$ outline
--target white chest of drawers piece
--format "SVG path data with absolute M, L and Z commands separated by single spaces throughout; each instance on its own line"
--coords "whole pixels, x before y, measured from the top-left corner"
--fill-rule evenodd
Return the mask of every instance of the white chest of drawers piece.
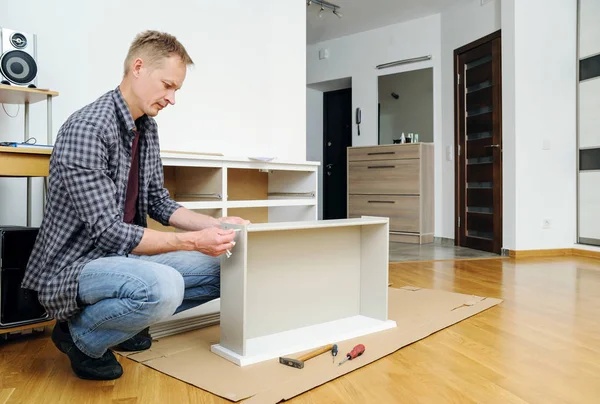
M 221 258 L 221 310 L 220 343 L 211 346 L 211 351 L 238 365 L 243 366 L 288 355 L 395 327 L 396 322 L 388 319 L 388 284 L 389 222 L 387 218 L 364 218 L 253 224 L 247 226 L 227 225 L 223 227 L 239 229 L 231 258 Z
M 348 172 L 348 217 L 373 216 L 388 217 L 390 221 L 390 241 L 421 244 L 433 242 L 434 232 L 434 149 L 432 143 L 417 143 L 374 146 L 351 147 L 347 149 Z

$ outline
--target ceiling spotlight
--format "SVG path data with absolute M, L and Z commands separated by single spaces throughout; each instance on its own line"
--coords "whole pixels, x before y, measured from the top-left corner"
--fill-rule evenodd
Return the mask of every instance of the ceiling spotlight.
M 332 10 L 333 14 L 335 14 L 338 18 L 342 18 L 342 14 L 338 11 L 341 7 L 336 4 L 327 2 L 329 1 L 322 0 L 307 0 L 307 6 L 310 6 L 311 4 L 315 4 L 320 6 L 320 10 L 318 14 L 318 18 L 323 18 L 324 12 L 326 8 Z

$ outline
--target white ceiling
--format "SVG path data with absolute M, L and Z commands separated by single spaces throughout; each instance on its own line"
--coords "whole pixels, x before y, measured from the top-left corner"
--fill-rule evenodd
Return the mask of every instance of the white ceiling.
M 320 6 L 314 3 L 307 7 L 307 44 L 311 44 L 389 25 L 439 13 L 446 8 L 459 3 L 465 0 L 328 0 L 329 2 L 340 6 L 339 11 L 342 15 L 342 19 L 333 14 L 331 9 L 325 8 L 322 18 L 318 18 Z

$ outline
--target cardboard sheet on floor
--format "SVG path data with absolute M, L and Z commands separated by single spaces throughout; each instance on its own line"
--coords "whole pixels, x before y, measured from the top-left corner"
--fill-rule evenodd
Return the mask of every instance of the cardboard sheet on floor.
M 234 402 L 253 403 L 276 403 L 293 397 L 392 353 L 397 350 L 502 302 L 498 299 L 411 287 L 406 287 L 398 289 L 389 288 L 389 318 L 397 322 L 396 328 L 359 338 L 338 342 L 339 352 L 334 365 L 330 354 L 324 354 L 306 362 L 304 369 L 297 369 L 282 365 L 276 359 L 244 367 L 240 367 L 211 352 L 209 346 L 219 342 L 219 326 L 213 326 L 163 338 L 154 342 L 152 348 L 142 352 L 121 354 L 152 368 Z M 366 349 L 363 355 L 340 366 L 336 364 L 358 343 L 364 344 Z M 289 354 L 296 357 L 302 353 Z

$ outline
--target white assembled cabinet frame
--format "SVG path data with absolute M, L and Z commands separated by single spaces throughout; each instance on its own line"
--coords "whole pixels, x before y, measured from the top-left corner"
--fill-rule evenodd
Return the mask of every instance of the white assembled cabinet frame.
M 318 217 L 318 174 L 319 162 L 305 161 L 286 161 L 275 159 L 270 161 L 248 158 L 184 152 L 162 151 L 161 156 L 164 169 L 165 187 L 173 199 L 187 208 L 213 217 L 240 216 L 256 223 L 306 221 L 315 221 Z M 179 313 L 164 321 L 150 326 L 150 333 L 155 339 L 219 323 L 220 298 L 205 304 Z M 174 231 L 173 227 L 167 227 L 149 219 L 148 227 L 163 231 Z
M 221 259 L 220 342 L 210 347 L 211 351 L 240 366 L 247 365 L 395 327 L 396 323 L 388 319 L 389 218 L 362 217 L 349 219 L 252 224 L 245 226 L 227 224 L 223 227 L 238 229 L 232 257 Z

